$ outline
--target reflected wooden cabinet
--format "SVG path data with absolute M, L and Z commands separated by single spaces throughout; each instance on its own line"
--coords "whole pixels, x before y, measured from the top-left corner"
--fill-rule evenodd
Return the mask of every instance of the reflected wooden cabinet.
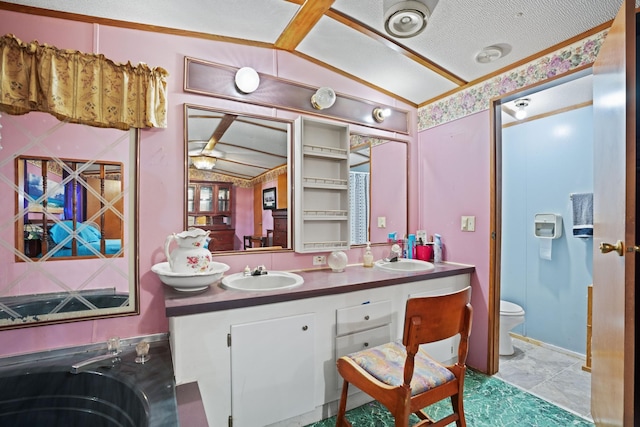
M 232 184 L 228 183 L 200 182 L 190 181 L 188 188 L 188 211 L 190 216 L 195 216 L 194 221 L 195 225 L 213 225 L 222 220 L 213 217 L 222 217 L 226 216 L 231 217 L 232 213 L 231 204 L 231 193 Z M 203 221 L 199 216 L 204 216 L 206 221 L 213 221 L 212 223 L 198 224 L 198 220 Z
M 188 226 L 211 231 L 209 249 L 213 251 L 219 251 L 234 250 L 234 240 L 235 232 L 233 228 L 232 194 L 232 184 L 221 182 L 190 181 L 187 188 L 187 194 Z
M 284 248 L 290 247 L 288 245 L 288 209 L 278 209 L 276 210 L 272 210 L 273 224 L 273 239 L 272 246 L 280 246 Z

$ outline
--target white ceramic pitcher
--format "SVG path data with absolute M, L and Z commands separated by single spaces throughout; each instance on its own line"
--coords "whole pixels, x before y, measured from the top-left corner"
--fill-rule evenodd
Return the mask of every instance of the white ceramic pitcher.
M 213 259 L 211 253 L 206 247 L 206 239 L 210 232 L 197 228 L 192 228 L 188 230 L 178 233 L 174 233 L 166 238 L 164 249 L 171 271 L 175 273 L 193 274 L 207 272 Z M 169 253 L 170 244 L 174 239 L 179 246 Z

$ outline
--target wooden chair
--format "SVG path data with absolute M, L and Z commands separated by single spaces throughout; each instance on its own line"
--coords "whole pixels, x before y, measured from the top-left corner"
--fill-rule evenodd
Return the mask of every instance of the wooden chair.
M 402 342 L 389 343 L 339 358 L 337 362 L 338 371 L 344 380 L 336 423 L 336 427 L 352 426 L 345 416 L 349 382 L 382 404 L 394 415 L 396 427 L 408 427 L 410 413 L 415 413 L 421 421 L 413 426 L 444 426 L 455 421 L 458 427 L 466 426 L 463 408 L 463 389 L 469 336 L 471 328 L 472 308 L 470 304 L 471 287 L 467 287 L 461 291 L 445 295 L 414 298 L 407 300 Z M 432 359 L 419 345 L 451 337 L 460 334 L 457 363 L 450 365 L 444 365 Z M 438 421 L 432 419 L 421 409 L 446 398 L 451 398 L 453 413 Z

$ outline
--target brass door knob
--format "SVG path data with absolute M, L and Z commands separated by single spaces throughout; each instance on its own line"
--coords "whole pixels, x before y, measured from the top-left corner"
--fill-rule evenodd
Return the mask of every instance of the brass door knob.
M 623 256 L 624 249 L 624 245 L 622 241 L 618 240 L 615 245 L 613 245 L 609 243 L 602 242 L 599 247 L 601 252 L 601 253 L 605 254 L 613 251 L 617 252 L 619 256 Z

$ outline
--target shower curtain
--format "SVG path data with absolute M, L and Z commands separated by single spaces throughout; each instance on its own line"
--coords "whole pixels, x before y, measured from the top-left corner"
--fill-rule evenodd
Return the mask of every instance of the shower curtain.
M 366 172 L 349 172 L 349 186 L 351 233 L 351 244 L 364 244 L 368 241 L 369 219 L 369 200 L 370 174 Z

